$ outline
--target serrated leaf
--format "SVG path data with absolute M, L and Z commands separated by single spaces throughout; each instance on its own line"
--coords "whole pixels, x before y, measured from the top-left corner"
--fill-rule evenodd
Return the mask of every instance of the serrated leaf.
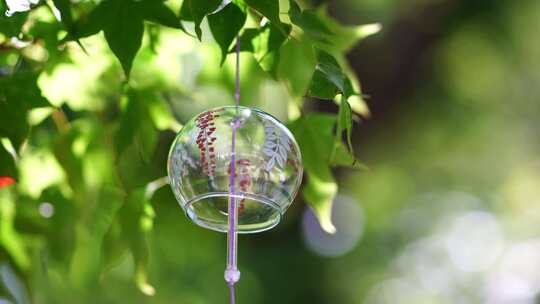
M 202 36 L 202 31 L 200 25 L 205 16 L 209 15 L 217 10 L 222 2 L 222 0 L 203 0 L 205 1 L 197 0 L 185 0 L 182 4 L 180 15 L 183 20 L 189 21 L 193 21 L 195 25 L 195 31 L 197 36 L 200 41 Z
M 211 32 L 214 38 L 221 48 L 222 53 L 221 64 L 225 61 L 230 45 L 243 27 L 247 17 L 246 13 L 239 7 L 235 3 L 231 2 L 220 11 L 216 13 L 212 14 L 207 17 Z

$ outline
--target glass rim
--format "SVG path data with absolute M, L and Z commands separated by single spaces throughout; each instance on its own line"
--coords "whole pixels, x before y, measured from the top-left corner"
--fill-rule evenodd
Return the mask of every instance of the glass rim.
M 193 197 L 183 204 L 181 206 L 184 210 L 186 217 L 199 226 L 218 232 L 227 233 L 229 229 L 219 229 L 218 227 L 207 224 L 205 221 L 191 215 L 190 213 L 195 213 L 193 209 L 193 204 L 209 198 L 224 197 L 228 198 L 233 197 L 240 200 L 243 199 L 248 199 L 255 202 L 269 206 L 276 211 L 278 215 L 277 220 L 272 221 L 270 224 L 257 229 L 251 229 L 245 230 L 238 228 L 237 233 L 242 234 L 251 234 L 266 231 L 272 229 L 280 223 L 283 217 L 283 209 L 275 202 L 263 196 L 245 192 L 239 192 L 232 195 L 228 192 L 224 191 L 216 191 L 198 195 Z

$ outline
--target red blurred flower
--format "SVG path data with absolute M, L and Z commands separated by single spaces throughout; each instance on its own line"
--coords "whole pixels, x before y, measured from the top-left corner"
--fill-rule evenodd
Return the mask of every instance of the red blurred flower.
M 7 176 L 0 176 L 0 188 L 1 188 L 15 184 L 16 180 L 11 177 Z

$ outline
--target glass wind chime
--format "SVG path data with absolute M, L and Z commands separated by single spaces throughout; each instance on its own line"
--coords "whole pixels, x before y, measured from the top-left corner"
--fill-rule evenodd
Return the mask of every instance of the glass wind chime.
M 237 265 L 237 234 L 261 232 L 272 228 L 280 222 L 282 216 L 294 199 L 301 184 L 303 169 L 300 150 L 291 132 L 280 122 L 269 114 L 254 108 L 239 106 L 240 95 L 239 68 L 240 40 L 236 38 L 236 105 L 216 108 L 204 112 L 191 119 L 178 134 L 171 147 L 168 162 L 168 172 L 171 186 L 176 198 L 190 219 L 199 226 L 228 234 L 227 243 L 227 263 L 225 273 L 225 279 L 230 289 L 230 302 L 235 303 L 234 285 L 241 278 Z

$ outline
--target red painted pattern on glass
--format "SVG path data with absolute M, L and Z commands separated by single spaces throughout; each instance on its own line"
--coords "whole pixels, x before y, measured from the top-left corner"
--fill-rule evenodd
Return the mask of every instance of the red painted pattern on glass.
M 237 163 L 239 170 L 238 178 L 240 190 L 243 192 L 247 192 L 251 186 L 252 183 L 250 171 L 250 161 L 247 159 L 241 159 L 237 161 Z M 240 205 L 238 210 L 241 215 L 245 208 L 245 198 L 240 201 Z
M 215 172 L 216 166 L 216 157 L 214 143 L 217 139 L 215 135 L 216 128 L 215 126 L 214 119 L 220 115 L 216 115 L 216 111 L 209 111 L 200 115 L 196 120 L 196 124 L 199 129 L 197 136 L 196 142 L 198 146 L 201 156 L 200 160 L 203 171 L 207 176 L 213 176 Z
M 251 176 L 250 171 L 251 170 L 250 165 L 251 165 L 250 160 L 246 159 L 240 159 L 236 161 L 237 174 L 235 172 L 235 178 L 237 178 L 239 187 L 242 192 L 248 192 L 252 184 Z M 245 210 L 245 197 L 239 201 L 241 202 L 238 208 L 239 215 Z M 230 174 L 230 166 L 226 173 Z

